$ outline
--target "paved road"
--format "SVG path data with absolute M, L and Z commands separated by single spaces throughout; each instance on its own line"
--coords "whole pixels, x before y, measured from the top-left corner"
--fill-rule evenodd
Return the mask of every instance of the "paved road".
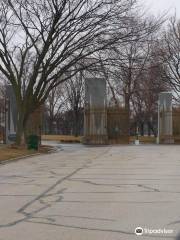
M 180 146 L 133 146 L 85 147 L 78 145 L 66 145 L 66 147 L 62 146 L 64 150 L 54 154 L 40 156 L 19 161 L 0 166 L 0 240 L 132 240 L 141 239 L 146 240 L 171 239 L 178 240 L 178 233 L 180 233 Z M 135 228 L 140 226 L 145 229 L 154 230 L 168 230 L 172 233 L 164 234 L 146 234 L 142 237 L 138 237 L 134 233 Z

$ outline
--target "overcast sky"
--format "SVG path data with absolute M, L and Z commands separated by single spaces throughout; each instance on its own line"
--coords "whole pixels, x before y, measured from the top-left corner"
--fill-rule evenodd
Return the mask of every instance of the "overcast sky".
M 167 10 L 170 10 L 171 13 L 174 13 L 175 12 L 175 8 L 176 8 L 176 12 L 179 19 L 180 17 L 180 0 L 142 0 L 144 3 L 148 8 L 148 9 L 152 9 L 151 11 L 156 14 L 161 13 Z

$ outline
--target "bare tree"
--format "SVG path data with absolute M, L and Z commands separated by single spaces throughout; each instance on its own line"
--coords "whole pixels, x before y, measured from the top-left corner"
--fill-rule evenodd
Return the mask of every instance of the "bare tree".
M 43 121 L 46 126 L 47 124 L 48 133 L 52 134 L 56 132 L 55 131 L 54 126 L 57 125 L 57 120 L 58 122 L 59 115 L 63 110 L 66 103 L 66 99 L 64 99 L 64 90 L 62 84 L 60 84 L 51 90 L 46 100 L 44 107 L 44 112 Z
M 149 85 L 150 73 L 149 69 L 150 62 L 152 58 L 152 47 L 157 38 L 157 34 L 162 26 L 163 21 L 163 17 L 158 18 L 160 19 L 146 18 L 143 14 L 143 17 L 138 15 L 137 13 L 136 17 L 131 19 L 131 25 L 135 30 L 129 41 L 124 43 L 120 45 L 116 44 L 112 46 L 106 51 L 109 57 L 108 62 L 102 64 L 102 71 L 107 81 L 111 94 L 111 99 L 116 106 L 120 105 L 124 102 L 130 119 L 131 115 L 134 119 L 135 115 L 145 120 L 144 112 L 146 111 L 144 106 L 145 102 L 142 96 L 146 99 L 149 95 L 144 95 L 144 91 L 149 91 L 144 87 L 149 86 L 149 90 L 152 94 L 152 90 Z M 126 28 L 127 33 L 129 30 L 129 25 Z M 143 121 L 140 122 L 143 124 Z M 147 113 L 146 116 L 147 119 Z M 129 124 L 130 127 L 130 121 Z
M 163 16 L 157 19 L 151 17 L 147 17 L 144 15 L 140 15 L 137 13 L 136 17 L 132 17 L 129 25 L 126 26 L 125 31 L 129 32 L 130 25 L 134 30 L 134 31 L 130 38 L 127 41 L 120 44 L 115 44 L 108 49 L 108 57 L 110 68 L 107 68 L 106 74 L 111 78 L 113 78 L 117 86 L 122 90 L 127 108 L 129 108 L 130 101 L 130 97 L 133 93 L 138 78 L 141 74 L 146 68 L 146 64 L 149 60 L 151 56 L 150 55 L 150 47 L 153 43 L 157 37 L 157 33 L 158 33 L 164 21 L 165 21 Z
M 180 20 L 178 20 L 175 15 L 172 19 L 171 17 L 168 27 L 167 31 L 164 34 L 160 40 L 159 45 L 159 53 L 164 70 L 163 75 L 164 80 L 169 83 L 172 89 L 176 94 L 173 96 L 178 100 L 179 100 L 180 94 Z
M 64 125 L 65 123 L 68 133 L 77 136 L 82 132 L 83 122 L 83 116 L 84 94 L 84 80 L 82 72 L 79 72 L 74 76 L 58 86 L 51 91 L 46 101 L 46 106 L 45 108 L 46 112 L 45 117 L 45 121 L 48 122 L 48 132 L 52 134 L 53 133 L 57 133 L 57 131 L 61 130 L 62 126 L 62 121 Z
M 12 85 L 15 93 L 18 111 L 17 142 L 19 145 L 24 139 L 24 134 L 29 116 L 37 108 L 45 102 L 51 90 L 62 82 L 70 78 L 83 69 L 87 69 L 89 62 L 85 60 L 98 52 L 117 42 L 126 41 L 132 34 L 133 30 L 131 27 L 128 32 L 124 31 L 124 27 L 129 24 L 129 13 L 136 2 L 135 0 L 116 0 L 114 1 L 104 0 L 25 0 L 2 0 L 0 8 L 0 58 L 1 62 L 0 69 L 1 73 L 5 76 Z M 74 69 L 74 65 L 79 66 Z
M 72 131 L 73 135 L 77 136 L 82 132 L 83 120 L 83 115 L 84 95 L 84 87 L 83 74 L 82 72 L 78 72 L 80 73 L 75 75 L 75 76 L 64 83 L 64 87 L 67 98 L 67 99 L 66 103 L 68 107 L 67 109 L 70 111 L 72 111 L 72 120 L 71 118 L 72 124 Z
M 160 63 L 156 57 L 158 55 L 153 55 L 151 51 L 151 53 L 151 58 L 146 65 L 146 69 L 141 75 L 137 84 L 136 89 L 133 95 L 132 102 L 133 110 L 132 119 L 133 117 L 134 126 L 138 127 L 140 131 L 141 135 L 144 135 L 144 131 L 145 123 L 148 128 L 148 134 L 149 136 L 152 132 L 153 133 L 155 137 L 157 135 L 157 131 L 158 103 L 159 93 L 163 91 L 167 91 L 168 90 L 168 86 L 164 81 L 162 77 L 162 74 L 163 70 L 161 62 Z M 153 50 L 154 44 L 151 50 L 152 51 L 155 52 L 155 48 Z

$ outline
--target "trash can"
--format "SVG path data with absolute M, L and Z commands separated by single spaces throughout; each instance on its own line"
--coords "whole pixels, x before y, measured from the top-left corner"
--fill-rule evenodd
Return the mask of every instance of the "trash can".
M 27 144 L 28 142 L 27 146 L 28 144 L 28 149 L 31 150 L 31 149 L 36 150 L 38 150 L 39 144 L 39 137 L 36 135 L 30 135 L 28 136 L 28 140 Z

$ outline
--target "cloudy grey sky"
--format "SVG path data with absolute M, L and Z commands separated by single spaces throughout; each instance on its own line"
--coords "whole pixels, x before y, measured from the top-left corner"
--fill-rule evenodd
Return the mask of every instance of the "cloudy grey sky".
M 176 12 L 179 19 L 180 17 L 180 0 L 142 0 L 144 3 L 148 8 L 149 11 L 151 9 L 152 12 L 156 14 L 161 13 L 167 10 L 170 10 L 171 13 L 174 13 L 175 12 L 175 8 L 176 8 Z

